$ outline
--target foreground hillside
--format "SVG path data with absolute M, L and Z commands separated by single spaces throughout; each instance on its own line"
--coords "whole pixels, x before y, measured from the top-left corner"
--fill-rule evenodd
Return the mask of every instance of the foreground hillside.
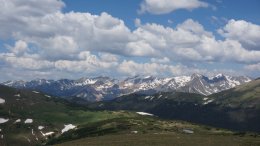
M 110 119 L 122 117 L 130 117 L 135 116 L 135 114 L 120 112 L 110 112 L 106 111 L 98 112 L 86 111 L 86 110 L 70 106 L 65 102 L 59 99 L 34 91 L 18 90 L 3 86 L 0 86 L 0 130 L 0 145 L 30 145 L 43 144 L 52 137 L 59 136 L 64 132 L 69 129 L 75 128 L 79 125 L 89 123 Z
M 109 135 L 97 137 L 90 137 L 63 143 L 59 144 L 56 145 L 59 146 L 84 146 L 88 145 L 93 146 L 259 146 L 260 142 L 259 138 L 249 137 L 234 136 L 224 135 L 197 135 L 183 134 L 171 133 L 173 134 L 165 133 L 160 134 L 154 133 L 152 134 L 139 134 L 117 135 Z
M 143 111 L 151 113 L 163 118 L 170 119 L 176 119 L 188 121 L 203 124 L 219 127 L 231 129 L 241 131 L 251 131 L 260 132 L 260 80 L 258 79 L 229 90 L 208 96 L 204 96 L 197 94 L 184 93 L 178 92 L 174 92 L 158 93 L 151 96 L 134 94 L 123 96 L 112 101 L 104 102 L 100 102 L 88 105 L 89 108 L 93 109 L 122 110 Z

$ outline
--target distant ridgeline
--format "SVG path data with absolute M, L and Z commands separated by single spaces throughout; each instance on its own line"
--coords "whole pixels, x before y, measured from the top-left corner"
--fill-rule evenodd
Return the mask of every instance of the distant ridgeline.
M 83 78 L 76 80 L 72 80 L 64 79 L 55 81 L 42 79 L 29 81 L 30 82 L 20 81 L 8 81 L 1 84 L 17 88 L 34 90 L 43 92 L 47 94 L 59 97 L 62 97 L 69 100 L 75 100 L 82 103 L 90 101 L 104 101 L 111 100 L 117 97 L 124 95 L 133 94 L 131 93 L 150 95 L 161 92 L 178 92 L 195 93 L 203 95 L 208 95 L 229 89 L 241 84 L 251 81 L 251 79 L 244 76 L 240 76 L 236 77 L 219 74 L 213 77 L 208 77 L 198 74 L 194 74 L 191 76 L 184 76 L 164 78 L 159 78 L 151 76 L 136 76 L 127 78 L 123 80 L 119 80 L 106 77 L 87 78 Z

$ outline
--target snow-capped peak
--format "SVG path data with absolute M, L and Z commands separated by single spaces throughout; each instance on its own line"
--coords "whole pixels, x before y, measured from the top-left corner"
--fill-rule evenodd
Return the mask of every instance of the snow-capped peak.
M 219 74 L 218 74 L 214 77 L 219 78 L 225 76 L 221 73 Z
M 78 86 L 82 86 L 86 85 L 95 84 L 97 80 L 86 78 L 81 78 L 83 79 L 78 79 L 80 80 L 76 81 L 75 85 Z
M 190 76 L 181 76 L 177 77 L 174 77 L 175 82 L 178 84 L 179 84 L 180 87 L 185 86 L 187 82 L 188 82 L 192 79 L 191 78 Z
M 107 100 L 124 95 L 133 93 L 144 94 L 151 94 L 161 92 L 171 92 L 175 91 L 182 92 L 196 93 L 204 95 L 208 95 L 232 88 L 243 83 L 251 81 L 251 79 L 247 77 L 242 76 L 238 77 L 228 76 L 222 74 L 218 74 L 210 78 L 199 74 L 194 74 L 190 76 L 179 76 L 173 77 L 159 78 L 152 76 L 136 76 L 127 78 L 123 80 L 119 80 L 103 76 L 94 78 L 83 78 L 76 80 L 63 79 L 55 81 L 53 80 L 35 80 L 27 82 L 23 81 L 9 81 L 1 84 L 13 87 L 30 89 L 34 91 L 39 91 L 43 93 L 55 96 L 68 97 L 80 97 L 92 101 L 103 100 Z

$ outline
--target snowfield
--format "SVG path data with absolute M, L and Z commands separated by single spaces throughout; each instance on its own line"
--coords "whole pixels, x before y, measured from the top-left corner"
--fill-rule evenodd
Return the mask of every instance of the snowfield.
M 0 119 L 0 124 L 5 123 L 9 121 L 9 119 L 1 118 Z
M 26 124 L 29 123 L 33 123 L 33 119 L 27 119 L 23 122 Z
M 18 123 L 21 122 L 21 119 L 17 119 L 14 123 Z
M 154 116 L 154 115 L 149 113 L 143 112 L 135 112 L 140 115 L 141 115 Z
M 5 99 L 1 98 L 0 99 L 0 104 L 1 104 L 5 103 Z
M 44 133 L 41 131 L 40 131 L 43 136 L 46 136 L 54 134 L 54 132 L 50 132 Z
M 38 129 L 41 130 L 45 127 L 43 126 L 38 126 Z
M 210 100 L 206 101 L 202 104 L 206 105 L 214 101 L 214 99 L 212 99 Z
M 183 129 L 183 132 L 189 134 L 193 134 L 195 132 L 193 130 L 185 129 Z
M 61 132 L 63 133 L 75 128 L 76 128 L 76 126 L 71 124 L 67 124 L 69 125 L 63 125 L 65 126 L 62 130 Z

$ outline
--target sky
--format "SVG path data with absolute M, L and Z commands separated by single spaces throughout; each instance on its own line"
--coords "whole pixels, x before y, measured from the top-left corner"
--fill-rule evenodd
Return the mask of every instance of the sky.
M 29 80 L 42 78 L 49 79 L 59 79 L 63 78 L 74 79 L 85 77 L 108 76 L 115 78 L 122 78 L 137 75 L 151 75 L 161 77 L 189 75 L 196 73 L 211 76 L 220 73 L 237 76 L 242 75 L 253 77 L 260 77 L 260 0 L 254 0 L 97 0 L 93 1 L 79 0 L 75 1 L 71 0 L 0 0 L 0 73 L 1 71 L 0 82 L 11 80 Z

